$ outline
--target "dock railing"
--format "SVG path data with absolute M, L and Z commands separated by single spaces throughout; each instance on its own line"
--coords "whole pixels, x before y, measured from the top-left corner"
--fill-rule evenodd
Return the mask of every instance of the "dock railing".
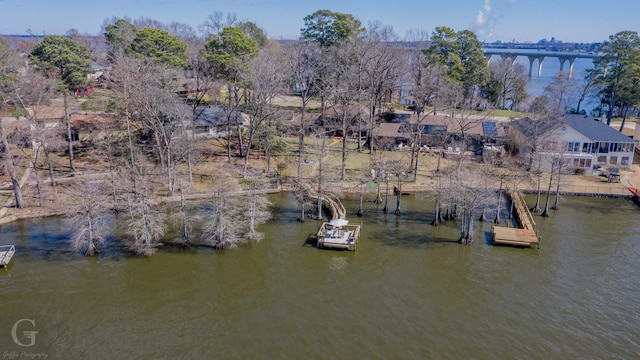
M 4 246 L 0 246 L 0 266 L 6 266 L 11 259 L 13 255 L 15 252 L 15 246 L 13 245 L 6 245 Z
M 520 218 L 521 224 L 526 229 L 525 220 L 530 224 L 532 230 L 536 231 L 536 224 L 531 212 L 528 208 L 521 192 L 517 189 L 512 191 L 512 201 L 516 201 L 516 208 L 519 212 L 518 217 Z M 524 220 L 522 217 L 524 214 Z

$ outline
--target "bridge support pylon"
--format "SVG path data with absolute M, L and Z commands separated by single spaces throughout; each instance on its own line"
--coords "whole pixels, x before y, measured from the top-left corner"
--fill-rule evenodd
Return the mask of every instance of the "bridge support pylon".
M 543 62 L 545 58 L 544 56 L 527 56 L 529 60 L 530 64 L 529 69 L 529 77 L 532 77 L 532 74 L 533 64 L 535 60 L 539 60 L 538 61 L 537 78 L 541 76 Z

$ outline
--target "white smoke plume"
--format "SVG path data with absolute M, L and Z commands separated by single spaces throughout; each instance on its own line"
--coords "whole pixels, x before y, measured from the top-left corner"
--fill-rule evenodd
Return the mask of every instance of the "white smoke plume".
M 473 24 L 477 27 L 481 27 L 485 25 L 488 19 L 491 15 L 491 0 L 485 0 L 483 10 L 479 11 L 476 17 L 475 24 Z
M 505 0 L 504 5 L 500 6 L 497 11 L 494 11 L 492 4 L 492 0 L 483 0 L 483 6 L 481 10 L 479 10 L 473 22 L 470 26 L 470 29 L 475 32 L 479 39 L 482 41 L 488 40 L 493 35 L 495 24 L 502 16 L 502 10 L 516 2 L 516 0 Z

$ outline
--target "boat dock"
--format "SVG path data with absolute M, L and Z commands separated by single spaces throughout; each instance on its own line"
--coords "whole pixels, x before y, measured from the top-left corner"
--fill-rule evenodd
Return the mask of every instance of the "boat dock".
M 535 222 L 531 213 L 527 207 L 522 194 L 517 190 L 509 190 L 508 195 L 514 206 L 514 212 L 519 228 L 515 228 L 492 225 L 492 243 L 502 245 L 522 246 L 529 247 L 536 245 L 539 249 L 540 240 L 537 234 Z
M 5 246 L 0 246 L 0 267 L 5 267 L 8 265 L 12 258 L 15 253 L 15 246 L 13 245 L 7 245 Z
M 348 221 L 343 219 L 337 219 L 327 223 L 328 222 L 323 223 L 317 234 L 317 247 L 321 248 L 340 249 L 352 251 L 356 250 L 357 243 L 360 233 L 361 225 L 348 225 Z

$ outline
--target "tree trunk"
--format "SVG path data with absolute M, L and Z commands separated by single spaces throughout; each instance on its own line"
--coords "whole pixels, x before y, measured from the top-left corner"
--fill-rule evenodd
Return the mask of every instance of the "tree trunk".
M 473 244 L 474 241 L 473 236 L 473 222 L 472 211 L 470 208 L 469 212 L 467 228 L 467 233 L 465 239 L 465 245 L 469 245 Z
M 389 186 L 389 180 L 387 175 L 386 182 L 386 188 L 385 197 L 384 206 L 382 210 L 385 214 L 388 210 L 388 204 Z
M 500 218 L 501 202 L 502 188 L 503 180 L 501 177 L 500 182 L 500 184 L 498 192 L 497 207 L 496 216 L 494 220 L 494 224 L 500 224 Z
M 562 164 L 562 159 L 559 159 L 558 171 L 557 176 L 557 184 L 555 193 L 555 197 L 554 204 L 552 207 L 553 210 L 558 210 L 559 208 L 559 199 L 560 195 L 559 193 L 561 176 Z
M 462 211 L 462 216 L 460 220 L 460 237 L 458 241 L 459 243 L 464 244 L 465 240 L 465 236 L 466 216 L 466 212 Z
M 435 201 L 435 207 L 434 212 L 435 214 L 434 219 L 431 224 L 432 226 L 436 226 L 440 224 L 440 206 L 439 201 L 440 203 L 440 199 L 439 195 L 437 195 Z
M 414 183 L 418 180 L 417 179 L 418 172 L 419 166 L 420 149 L 421 145 L 419 136 L 417 142 L 416 147 L 418 148 L 414 151 L 416 152 L 415 158 L 414 171 L 413 181 Z
M 232 109 L 234 105 L 232 103 L 232 87 L 228 85 L 227 93 L 228 91 L 228 101 L 229 111 L 227 114 L 227 122 L 226 126 L 227 138 L 227 153 L 228 163 L 231 163 L 231 123 L 232 113 L 231 109 Z
M 380 183 L 379 178 L 376 182 L 376 197 L 373 202 L 373 203 L 378 204 L 382 203 L 381 194 Z
M 54 201 L 57 202 L 57 186 L 55 180 L 52 162 L 51 161 L 48 148 L 46 145 L 43 145 L 43 149 L 48 168 L 48 171 L 53 194 L 54 196 Z
M 341 180 L 345 180 L 346 176 L 346 164 L 347 144 L 346 127 L 346 123 L 344 119 L 343 122 L 342 130 L 343 134 L 342 143 L 341 166 Z
M 537 172 L 537 183 L 536 200 L 534 206 L 529 210 L 532 212 L 537 213 L 541 211 L 540 207 L 539 207 L 541 191 L 541 177 L 542 173 L 540 167 Z
M 551 170 L 550 175 L 547 192 L 546 195 L 545 206 L 541 216 L 546 217 L 550 216 L 549 211 L 549 202 L 551 194 L 551 190 L 553 178 L 554 177 L 553 175 L 555 170 L 554 165 L 555 167 L 555 159 L 553 159 L 552 162 L 552 166 Z
M 244 159 L 243 170 L 243 177 L 245 177 L 246 179 L 248 167 L 248 162 L 250 155 L 250 151 L 253 144 L 254 138 L 255 130 L 250 130 L 249 132 L 249 136 L 247 144 L 247 149 L 245 153 Z
M 615 103 L 615 86 L 612 84 L 609 96 L 608 110 L 607 113 L 607 125 L 610 125 L 612 117 L 613 117 L 613 111 Z
M 40 178 L 38 173 L 37 164 L 39 158 L 39 154 L 41 147 L 41 146 L 38 142 L 38 145 L 35 145 L 35 153 L 33 157 L 31 166 L 33 170 L 34 176 L 36 180 L 36 190 L 39 203 L 39 206 L 42 207 L 44 206 L 44 203 L 42 195 L 42 187 Z M 35 140 L 34 143 L 36 143 Z
M 188 151 L 187 156 L 187 165 L 189 180 L 190 185 L 193 186 L 193 175 L 192 156 L 193 156 L 191 151 Z
M 400 175 L 398 175 L 398 185 L 396 199 L 396 204 L 395 215 L 397 215 L 397 216 L 401 215 L 400 204 L 401 206 L 401 195 L 402 191 L 401 186 L 401 182 Z
M 74 162 L 73 147 L 73 143 L 71 131 L 71 125 L 69 112 L 68 105 L 68 97 L 69 91 L 65 89 L 63 99 L 64 97 L 64 120 L 66 125 L 68 149 L 69 165 L 72 176 L 75 172 Z
M 305 202 L 304 189 L 302 184 L 301 182 L 299 183 L 300 189 L 300 194 L 301 210 L 299 222 L 303 222 L 305 221 Z
M 181 184 L 179 189 L 180 195 L 180 214 L 182 225 L 183 230 L 182 239 L 182 245 L 187 246 L 189 245 L 189 239 L 187 219 L 186 211 L 185 206 L 185 202 L 182 185 Z
M 236 121 L 236 130 L 238 134 L 238 138 L 239 156 L 242 157 L 244 156 L 244 146 L 242 132 L 241 125 L 240 121 Z
M 620 128 L 619 127 L 619 132 L 623 132 L 623 131 L 626 121 L 628 113 L 628 110 L 629 106 L 627 105 L 624 106 L 623 117 Z
M 363 182 L 361 179 L 359 193 L 360 193 L 359 204 L 359 208 L 357 212 L 357 216 L 363 216 Z
M 0 123 L 0 135 L 2 143 L 5 149 L 5 166 L 10 177 L 12 184 L 14 195 L 16 208 L 24 208 L 24 203 L 21 190 L 19 181 L 16 175 L 15 170 L 13 159 L 13 153 L 10 148 L 8 142 L 4 127 L 4 123 Z
M 318 206 L 317 204 L 318 210 L 317 208 L 318 214 L 318 219 L 321 220 L 322 218 L 322 209 L 323 177 L 323 164 L 322 162 L 324 153 L 325 143 L 325 139 L 323 136 L 321 151 L 319 159 L 319 165 L 318 188 Z
M 136 169 L 134 151 L 132 136 L 130 114 L 128 110 L 129 109 L 125 109 L 125 118 L 127 130 L 128 143 L 128 147 L 131 165 L 130 179 L 135 199 L 136 201 L 138 198 L 137 182 L 136 173 Z
M 481 215 L 479 219 L 479 221 L 480 221 L 484 222 L 486 219 L 486 207 L 483 207 L 483 210 Z

